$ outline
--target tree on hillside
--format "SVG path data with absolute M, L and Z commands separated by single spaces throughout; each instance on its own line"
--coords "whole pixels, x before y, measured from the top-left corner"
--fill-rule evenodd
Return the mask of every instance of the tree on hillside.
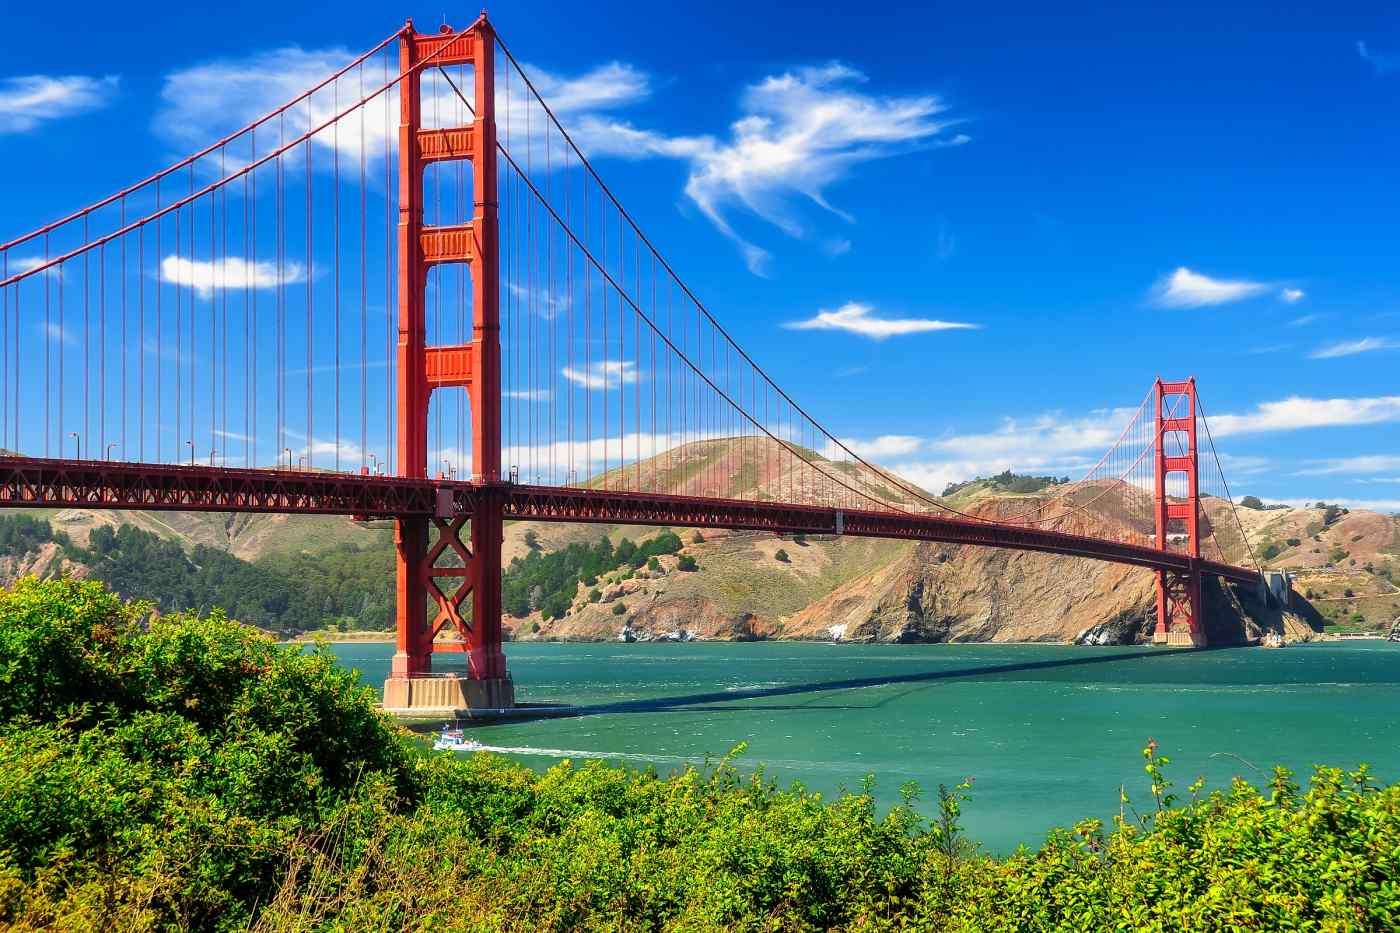
M 1261 499 L 1256 496 L 1248 495 L 1242 498 L 1239 503 L 1240 507 L 1256 510 L 1263 509 L 1264 505 Z

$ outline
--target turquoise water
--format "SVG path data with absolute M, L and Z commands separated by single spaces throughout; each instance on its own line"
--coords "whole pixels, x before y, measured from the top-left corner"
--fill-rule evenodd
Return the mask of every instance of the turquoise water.
M 918 781 L 929 800 L 938 784 L 975 776 L 973 799 L 965 811 L 969 834 L 995 853 L 1041 841 L 1049 827 L 1117 813 L 1119 784 L 1140 804 L 1148 801 L 1140 751 L 1149 738 L 1158 740 L 1180 789 L 1201 774 L 1216 788 L 1238 774 L 1260 783 L 1275 762 L 1306 772 L 1315 762 L 1345 766 L 1368 761 L 1383 781 L 1400 780 L 1400 645 L 1370 642 L 1186 652 L 1155 649 L 1020 645 L 845 645 L 763 642 L 667 644 L 510 644 L 507 652 L 519 700 L 585 705 L 595 710 L 583 716 L 477 726 L 472 737 L 533 767 L 544 768 L 563 758 L 597 757 L 664 772 L 749 743 L 743 762 L 824 793 L 858 787 L 865 773 L 876 776 L 875 793 L 885 805 L 897 802 L 902 783 Z M 392 646 L 347 644 L 334 646 L 338 657 L 378 688 L 387 673 Z

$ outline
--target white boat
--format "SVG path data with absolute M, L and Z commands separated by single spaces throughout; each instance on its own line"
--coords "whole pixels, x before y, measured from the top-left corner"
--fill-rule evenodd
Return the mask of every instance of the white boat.
M 435 751 L 473 751 L 480 750 L 485 747 L 479 742 L 465 737 L 464 730 L 457 728 L 450 728 L 444 725 L 440 734 L 432 746 Z

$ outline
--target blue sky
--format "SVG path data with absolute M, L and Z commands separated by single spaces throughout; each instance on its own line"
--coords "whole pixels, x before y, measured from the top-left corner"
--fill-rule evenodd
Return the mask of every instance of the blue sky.
M 1400 269 L 1396 220 L 1400 215 L 1400 14 L 1379 4 L 1292 9 L 1220 5 L 970 11 L 966 6 L 850 7 L 714 4 L 688 8 L 532 3 L 492 9 L 499 33 L 542 79 L 546 95 L 578 95 L 568 118 L 623 201 L 738 340 L 831 430 L 937 492 L 945 482 L 1005 468 L 1072 473 L 1117 434 L 1113 409 L 1135 407 L 1153 378 L 1197 376 L 1236 493 L 1290 501 L 1325 499 L 1400 511 Z M 332 12 L 252 2 L 232 18 L 226 5 L 19 7 L 8 12 L 0 76 L 0 238 L 23 232 L 165 165 L 217 130 L 235 88 L 200 85 L 212 62 L 257 70 L 289 84 L 390 34 L 408 13 L 426 30 L 441 21 L 443 10 L 349 3 Z M 450 13 L 462 26 L 475 7 Z

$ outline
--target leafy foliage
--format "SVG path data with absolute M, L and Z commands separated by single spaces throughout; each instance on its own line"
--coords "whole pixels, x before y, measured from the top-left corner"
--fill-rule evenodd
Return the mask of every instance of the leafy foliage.
M 123 604 L 96 582 L 26 581 L 0 597 L 0 925 L 14 928 L 280 930 L 306 929 L 741 930 L 1389 930 L 1400 923 L 1400 785 L 1378 788 L 1367 770 L 1317 769 L 1305 791 L 1281 768 L 1263 790 L 1239 780 L 1208 795 L 1199 780 L 1178 794 L 1155 742 L 1144 749 L 1149 801 L 1140 813 L 1127 794 L 1110 831 L 1095 819 L 1052 832 L 1043 846 L 1001 859 L 984 856 L 961 833 L 961 814 L 972 802 L 972 780 L 940 790 L 932 821 L 918 814 L 916 787 L 905 786 L 903 803 L 881 814 L 866 785 L 832 800 L 737 771 L 731 760 L 666 776 L 593 762 L 560 764 L 542 775 L 490 754 L 426 757 L 372 707 L 374 697 L 328 657 L 276 645 L 216 612 L 151 618 L 148 604 Z
M 639 545 L 623 537 L 616 546 L 606 536 L 595 545 L 575 543 L 550 554 L 531 548 L 524 558 L 514 558 L 503 574 L 503 605 L 506 612 L 519 619 L 538 609 L 546 619 L 563 618 L 574 601 L 580 581 L 591 587 L 599 576 L 625 567 L 633 570 L 648 565 L 658 556 L 677 553 L 683 546 L 679 536 L 668 529 Z
M 313 555 L 267 558 L 252 564 L 215 547 L 197 546 L 187 552 L 180 544 L 129 525 L 94 527 L 85 548 L 77 547 L 66 534 L 53 530 L 49 523 L 24 516 L 0 516 L 0 555 L 23 555 L 46 543 L 57 543 L 63 555 L 90 568 L 93 575 L 127 598 L 150 600 L 161 612 L 197 611 L 215 605 L 227 607 L 242 621 L 280 632 L 312 630 L 331 624 L 350 629 L 385 629 L 393 618 L 392 553 L 386 549 L 363 549 L 347 543 Z
M 996 490 L 1022 494 L 1029 494 L 1038 492 L 1050 486 L 1064 484 L 1071 482 L 1068 476 L 1057 478 L 1053 476 L 1036 476 L 1017 474 L 1007 470 L 989 477 L 978 477 L 962 483 L 948 483 L 941 495 L 950 496 L 978 484 L 985 484 Z

